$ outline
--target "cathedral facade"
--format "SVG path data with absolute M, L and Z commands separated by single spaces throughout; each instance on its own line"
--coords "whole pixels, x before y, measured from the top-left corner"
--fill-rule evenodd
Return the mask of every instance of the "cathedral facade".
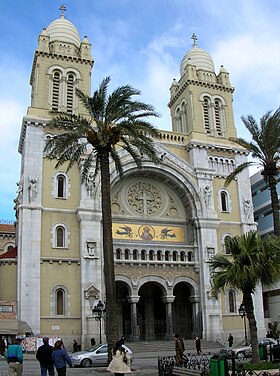
M 121 180 L 113 164 L 111 166 L 111 187 L 114 251 L 118 309 L 119 334 L 131 340 L 169 339 L 175 332 L 186 339 L 199 335 L 206 340 L 225 339 L 230 331 L 237 338 L 243 338 L 243 323 L 237 312 L 243 297 L 239 291 L 229 290 L 217 298 L 211 295 L 209 260 L 213 255 L 224 252 L 224 238 L 256 229 L 251 208 L 250 179 L 245 171 L 228 188 L 224 187 L 225 177 L 238 165 L 247 159 L 246 152 L 228 139 L 236 136 L 232 105 L 234 89 L 231 85 L 228 73 L 223 66 L 217 75 L 211 56 L 198 46 L 194 34 L 193 45 L 183 58 L 180 67 L 180 78 L 171 83 L 169 105 L 172 122 L 172 131 L 160 131 L 155 146 L 162 163 L 155 165 L 143 156 L 143 168 L 139 170 L 131 158 L 120 149 L 120 154 L 124 167 L 124 176 Z M 92 310 L 99 301 L 106 303 L 103 270 L 100 181 L 89 176 L 85 184 L 80 181 L 80 165 L 76 165 L 66 172 L 66 168 L 55 169 L 55 161 L 46 157 L 44 150 L 46 140 L 54 134 L 48 127 L 52 110 L 83 114 L 83 109 L 74 94 L 77 87 L 90 96 L 91 90 L 91 75 L 94 62 L 89 41 L 86 36 L 81 40 L 76 27 L 62 15 L 40 33 L 34 57 L 30 81 L 32 89 L 31 104 L 23 121 L 19 144 L 22 160 L 18 194 L 16 199 L 18 263 L 17 272 L 18 317 L 29 324 L 35 334 L 62 337 L 67 344 L 77 337 L 85 348 L 90 342 L 90 338 L 99 336 L 99 324 L 92 315 Z M 265 334 L 261 290 L 254 295 L 259 333 Z M 102 335 L 107 321 L 102 322 Z

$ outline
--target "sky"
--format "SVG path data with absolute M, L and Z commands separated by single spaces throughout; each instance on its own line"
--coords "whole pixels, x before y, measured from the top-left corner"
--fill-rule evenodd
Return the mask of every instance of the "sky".
M 280 106 L 280 71 L 279 67 L 280 55 L 280 0 L 76 0 L 64 0 L 66 18 L 74 24 L 78 30 L 81 38 L 86 35 L 92 45 L 91 50 L 95 61 L 92 77 L 92 92 L 105 76 L 111 76 L 110 87 L 113 89 L 121 85 L 129 84 L 142 91 L 141 100 L 153 105 L 162 116 L 152 122 L 161 130 L 172 130 L 168 105 L 169 91 L 173 78 L 180 79 L 180 64 L 185 54 L 192 46 L 191 34 L 195 33 L 198 38 L 197 45 L 212 56 L 217 74 L 222 64 L 230 74 L 231 83 L 235 88 L 233 107 L 236 127 L 239 136 L 249 139 L 240 117 L 251 113 L 257 120 L 268 111 L 274 111 Z M 63 1 L 51 0 L 13 0 L 12 3 L 2 0 L 0 4 L 0 86 L 0 220 L 14 221 L 15 217 L 13 208 L 19 177 L 21 159 L 18 150 L 18 144 L 22 120 L 30 103 L 31 88 L 29 82 L 34 52 L 37 47 L 38 36 L 42 29 L 60 16 L 59 7 Z

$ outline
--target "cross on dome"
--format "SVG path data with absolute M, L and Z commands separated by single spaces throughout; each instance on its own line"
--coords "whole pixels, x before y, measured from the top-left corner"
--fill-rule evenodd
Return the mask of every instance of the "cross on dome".
M 61 11 L 61 16 L 60 17 L 64 18 L 64 13 L 66 10 L 66 6 L 65 8 L 64 4 L 61 4 L 60 8 L 59 6 L 59 10 Z
M 193 33 L 191 37 L 192 40 L 193 38 L 193 42 L 194 40 L 193 46 L 196 46 L 197 45 L 197 41 L 198 39 L 195 33 Z

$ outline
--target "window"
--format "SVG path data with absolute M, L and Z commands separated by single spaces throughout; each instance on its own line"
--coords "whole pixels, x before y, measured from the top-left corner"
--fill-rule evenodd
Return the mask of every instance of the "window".
M 125 249 L 125 260 L 129 260 L 130 256 L 129 258 L 130 253 L 129 249 Z
M 61 198 L 64 197 L 65 197 L 65 177 L 62 175 L 58 175 L 57 180 L 57 197 Z
M 68 244 L 69 242 L 68 238 L 69 234 L 67 228 L 68 227 L 64 224 L 60 223 L 61 224 L 55 224 L 52 229 L 51 236 L 52 234 L 52 247 L 55 248 L 68 248 Z
M 229 311 L 229 313 L 235 313 L 236 311 L 236 298 L 235 291 L 231 290 L 230 290 L 228 294 Z
M 53 177 L 52 184 L 52 197 L 56 199 L 66 199 L 70 197 L 70 193 L 69 188 L 70 188 L 69 179 L 68 175 L 65 173 L 60 171 L 60 172 L 55 173 Z
M 62 227 L 57 227 L 56 230 L 56 247 L 64 247 L 65 245 L 65 239 L 64 228 Z
M 161 250 L 157 251 L 157 261 L 161 261 L 161 251 L 159 251 Z
M 116 251 L 116 259 L 119 260 L 121 259 L 121 249 L 118 248 Z
M 205 97 L 203 99 L 203 106 L 204 124 L 205 130 L 207 134 L 211 134 L 210 127 L 210 102 L 209 98 Z
M 145 250 L 141 250 L 141 260 L 146 260 L 146 251 Z
M 215 121 L 216 133 L 218 136 L 222 136 L 221 123 L 221 103 L 220 101 L 216 99 L 214 103 L 214 107 Z
M 152 261 L 154 260 L 154 252 L 155 251 L 151 250 L 149 252 L 149 260 Z
M 68 114 L 69 113 L 73 113 L 73 107 L 74 89 L 74 76 L 72 73 L 68 75 L 67 80 L 67 103 L 66 105 Z
M 56 315 L 64 315 L 64 291 L 62 289 L 58 289 L 56 292 Z
M 180 254 L 180 261 L 183 261 L 184 263 L 185 259 L 185 252 L 181 251 Z
M 61 73 L 58 71 L 54 71 L 53 75 L 53 79 L 52 96 L 52 110 L 57 111 L 59 110 L 59 105 L 60 89 Z
M 191 262 L 192 260 L 192 253 L 190 250 L 188 253 L 188 261 Z
M 169 251 L 165 251 L 165 261 L 169 261 Z
M 229 209 L 229 196 L 227 192 L 223 190 L 223 191 L 220 192 L 220 208 L 222 212 L 227 212 L 231 211 Z
M 173 261 L 177 261 L 177 252 L 175 251 L 173 251 Z
M 137 260 L 138 258 L 138 252 L 135 248 L 133 251 L 133 260 Z

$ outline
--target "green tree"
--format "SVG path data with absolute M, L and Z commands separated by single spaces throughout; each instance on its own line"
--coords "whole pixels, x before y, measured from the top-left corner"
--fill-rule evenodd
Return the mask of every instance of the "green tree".
M 247 315 L 248 322 L 252 347 L 252 361 L 255 362 L 259 361 L 258 347 L 257 326 L 255 318 L 253 300 L 252 296 L 260 283 L 271 287 L 280 277 L 280 244 L 279 239 L 275 236 L 268 236 L 262 239 L 256 231 L 251 231 L 240 236 L 226 237 L 225 244 L 227 255 L 218 254 L 212 257 L 209 264 L 211 274 L 212 292 L 216 295 L 220 292 L 225 292 L 226 289 L 231 288 L 240 290 L 243 295 L 243 301 Z
M 277 176 L 279 175 L 279 171 L 277 167 L 280 159 L 280 107 L 272 114 L 270 111 L 260 118 L 260 124 L 250 115 L 241 118 L 252 138 L 251 142 L 247 141 L 242 138 L 231 138 L 232 141 L 245 148 L 250 152 L 252 156 L 257 161 L 248 161 L 238 166 L 227 178 L 225 184 L 228 185 L 238 174 L 251 165 L 258 165 L 262 167 L 262 174 L 269 188 L 270 192 L 272 209 L 273 213 L 274 233 L 276 236 L 280 236 L 279 204 L 277 189 Z
M 82 162 L 82 168 L 81 172 L 82 182 L 86 179 L 94 164 L 94 178 L 100 171 L 101 179 L 102 217 L 103 241 L 104 269 L 106 300 L 106 336 L 110 350 L 118 338 L 118 325 L 116 317 L 117 310 L 113 250 L 111 201 L 110 192 L 110 159 L 111 157 L 120 176 L 124 173 L 119 153 L 119 149 L 125 149 L 140 169 L 144 154 L 155 163 L 159 162 L 152 139 L 158 135 L 158 130 L 146 119 L 158 116 L 152 106 L 134 99 L 134 96 L 141 95 L 140 91 L 128 85 L 119 87 L 108 95 L 108 85 L 111 77 L 106 77 L 91 98 L 79 90 L 75 90 L 86 111 L 86 116 L 66 113 L 55 113 L 49 127 L 56 129 L 57 134 L 48 140 L 45 149 L 49 158 L 57 158 L 56 168 L 68 162 L 67 171 L 76 163 Z

